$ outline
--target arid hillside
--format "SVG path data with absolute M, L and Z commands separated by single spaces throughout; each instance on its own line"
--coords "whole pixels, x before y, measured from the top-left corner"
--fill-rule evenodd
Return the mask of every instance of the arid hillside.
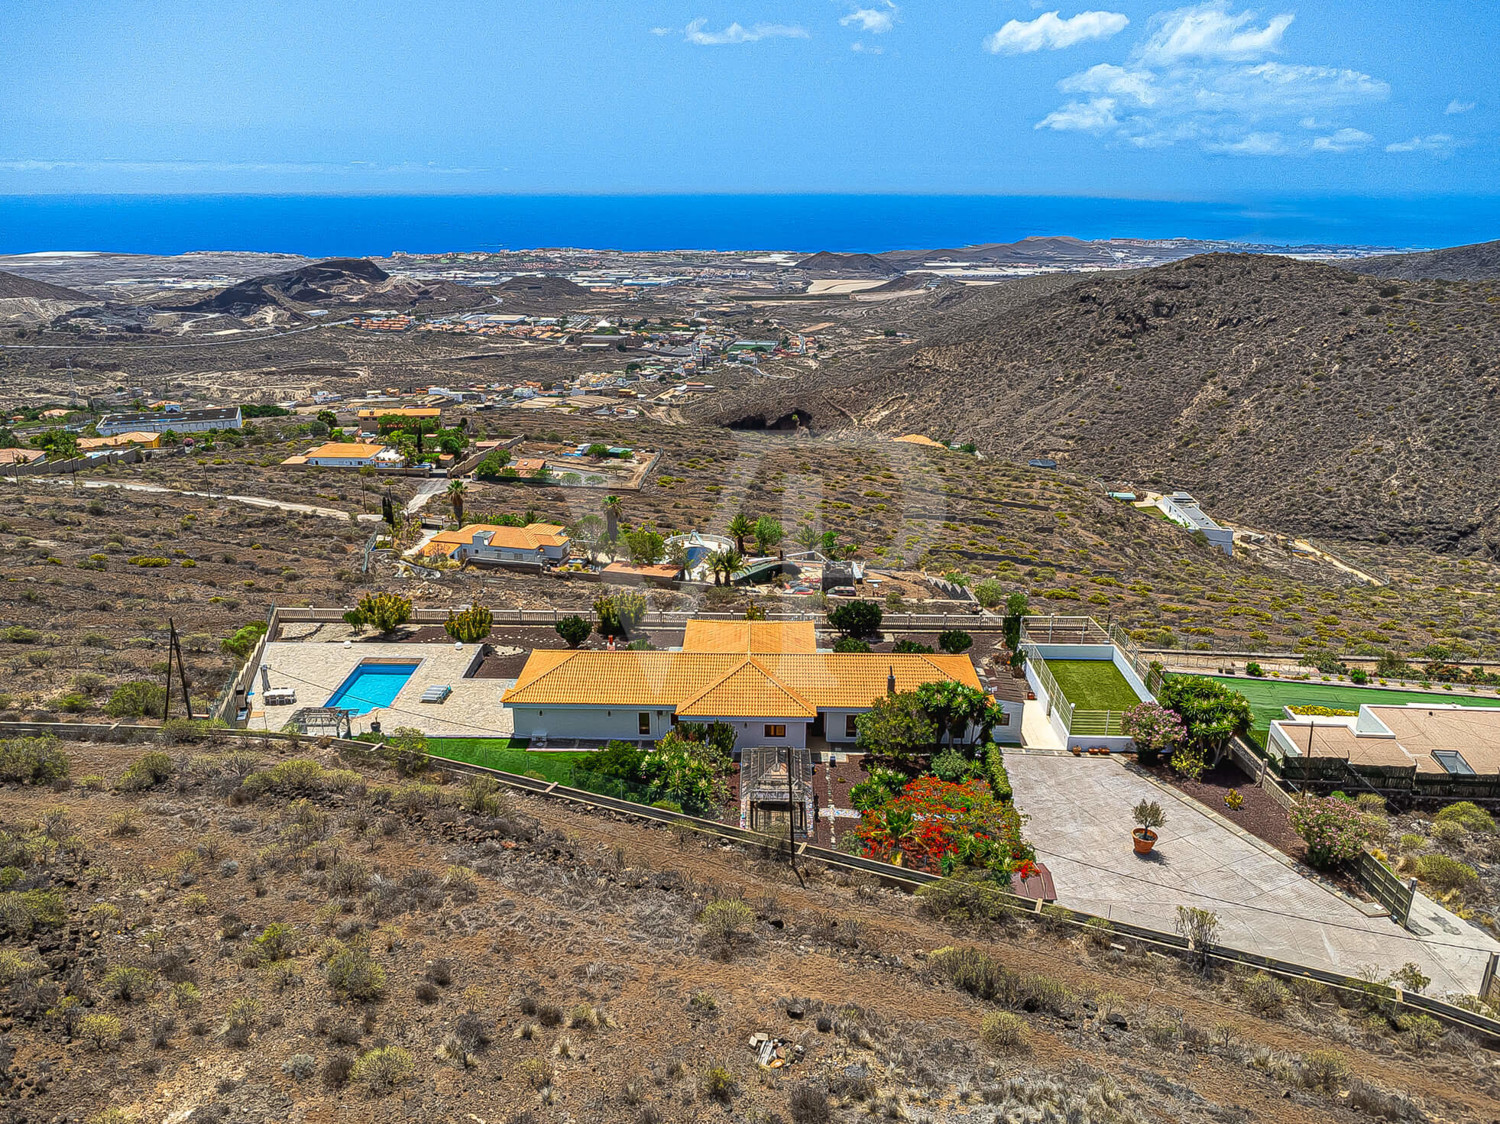
M 965 323 L 947 334 L 940 332 L 883 367 L 819 372 L 789 384 L 760 384 L 710 405 L 712 416 L 731 425 L 749 416 L 782 417 L 795 407 L 812 416 L 813 429 L 874 428 L 976 442 L 988 456 L 1010 460 L 1051 455 L 1074 470 L 1142 487 L 1188 487 L 1213 511 L 1256 525 L 1377 542 L 1418 542 L 1435 549 L 1500 557 L 1499 461 L 1493 455 L 1500 419 L 1500 301 L 1490 286 L 1395 282 L 1274 256 L 1206 255 L 1135 274 L 1095 277 L 1021 304 L 1003 287 L 995 298 L 1010 306 L 990 317 L 974 316 L 986 295 L 961 302 Z
M 1414 253 L 1383 255 L 1365 259 L 1353 264 L 1357 271 L 1381 277 L 1407 279 L 1492 280 L 1500 277 L 1500 241 L 1487 242 Z
M 1428 1019 L 1414 1020 L 1364 996 L 1242 972 L 1208 974 L 1110 933 L 997 915 L 961 886 L 916 901 L 859 876 L 804 864 L 804 887 L 775 856 L 538 797 L 507 796 L 492 783 L 431 773 L 412 778 L 337 757 L 331 747 L 179 731 L 158 746 L 0 741 L 6 884 L 0 903 L 1 1100 L 6 1121 L 492 1121 L 498 1124 L 663 1124 L 688 1120 L 839 1124 L 878 1119 L 947 1123 L 1061 1120 L 1092 1124 L 1490 1120 L 1500 1109 L 1493 1056 Z M 779 1041 L 788 1065 L 763 1068 L 749 1042 L 759 1033 Z

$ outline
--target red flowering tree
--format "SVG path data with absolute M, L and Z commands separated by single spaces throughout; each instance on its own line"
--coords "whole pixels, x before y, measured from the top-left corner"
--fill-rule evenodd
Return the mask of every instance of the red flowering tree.
M 913 780 L 887 802 L 864 812 L 857 834 L 864 856 L 945 875 L 960 867 L 984 868 L 1005 879 L 1013 872 L 1028 876 L 1035 871 L 1035 852 L 1022 836 L 1022 819 L 1014 807 L 997 799 L 986 782 L 978 779 L 964 784 L 950 783 L 929 775 Z

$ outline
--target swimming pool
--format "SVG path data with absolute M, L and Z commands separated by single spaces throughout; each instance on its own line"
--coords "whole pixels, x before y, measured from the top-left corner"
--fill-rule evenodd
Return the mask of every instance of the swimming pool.
M 356 715 L 366 714 L 376 708 L 389 706 L 417 668 L 418 663 L 373 663 L 367 662 L 357 666 L 329 699 L 324 706 L 345 709 Z

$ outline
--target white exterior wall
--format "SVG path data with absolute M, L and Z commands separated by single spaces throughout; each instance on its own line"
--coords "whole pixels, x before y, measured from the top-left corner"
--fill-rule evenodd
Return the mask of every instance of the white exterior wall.
M 992 730 L 993 741 L 1003 744 L 1019 744 L 1022 739 L 1022 722 L 1026 703 L 1022 701 L 1010 701 L 1006 700 L 999 703 L 1006 718 L 1005 724 L 995 726 Z
M 588 706 L 531 707 L 507 706 L 513 716 L 514 737 L 529 738 L 544 733 L 550 739 L 658 741 L 673 729 L 673 708 L 628 708 Z M 734 717 L 684 719 L 707 724 L 716 721 L 725 722 L 734 727 L 736 734 L 735 748 L 757 745 L 772 745 L 805 748 L 808 722 L 804 720 L 750 718 Z M 764 730 L 767 724 L 786 725 L 786 737 L 778 739 L 765 737 Z M 641 712 L 650 715 L 650 733 L 640 733 L 638 717 Z
M 507 706 L 512 711 L 515 737 L 525 738 L 544 733 L 550 738 L 593 740 L 660 740 L 671 728 L 672 708 L 612 708 L 588 706 L 529 707 L 521 706 Z M 644 712 L 650 716 L 650 734 L 639 733 L 637 715 Z
M 344 457 L 307 457 L 306 462 L 309 466 L 326 467 L 337 467 L 356 468 L 376 465 L 376 459 L 372 456 L 367 458 Z
M 734 717 L 683 719 L 687 721 L 710 723 L 715 721 L 727 723 L 734 728 L 736 735 L 735 749 L 741 749 L 759 745 L 805 748 L 809 721 L 804 719 L 774 719 Z M 786 726 L 786 736 L 782 738 L 765 737 L 764 727 L 769 724 L 778 724 Z
M 853 744 L 857 737 L 846 736 L 847 716 L 852 715 L 856 716 L 868 712 L 869 708 L 858 709 L 828 709 L 819 711 L 824 715 L 825 739 L 831 743 Z

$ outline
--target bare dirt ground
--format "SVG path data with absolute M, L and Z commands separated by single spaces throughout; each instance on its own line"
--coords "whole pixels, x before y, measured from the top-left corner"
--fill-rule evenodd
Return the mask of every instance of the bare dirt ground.
M 360 766 L 353 774 L 296 772 L 285 743 L 261 750 L 241 740 L 174 747 L 162 781 L 135 792 L 85 786 L 118 782 L 144 747 L 69 744 L 73 788 L 0 788 L 0 818 L 29 850 L 12 888 L 60 892 L 66 916 L 23 934 L 10 896 L 0 959 L 10 974 L 3 1018 L 6 1120 L 148 1120 L 400 1120 L 600 1121 L 990 1119 L 1355 1121 L 1377 1104 L 1397 1118 L 1492 1119 L 1500 1109 L 1492 1056 L 1449 1035 L 1436 1046 L 1356 1004 L 1345 1010 L 1319 989 L 1302 988 L 1273 1019 L 1251 1014 L 1244 978 L 1203 978 L 1192 967 L 1037 925 L 941 921 L 908 898 L 844 876 L 814 872 L 804 890 L 781 863 L 734 848 L 531 797 L 486 802 L 456 782 L 423 788 Z M 1016 973 L 1051 976 L 1067 990 L 1045 1010 L 1021 1011 L 1030 1047 L 995 1051 L 981 1042 L 982 1023 L 1000 1008 L 957 991 L 931 963 L 933 949 L 972 943 Z M 795 1065 L 762 1070 L 746 1041 L 762 1031 L 804 1048 Z M 745 903 L 734 936 L 713 938 L 709 923 L 724 901 Z M 332 755 L 309 744 L 297 752 L 335 767 Z

